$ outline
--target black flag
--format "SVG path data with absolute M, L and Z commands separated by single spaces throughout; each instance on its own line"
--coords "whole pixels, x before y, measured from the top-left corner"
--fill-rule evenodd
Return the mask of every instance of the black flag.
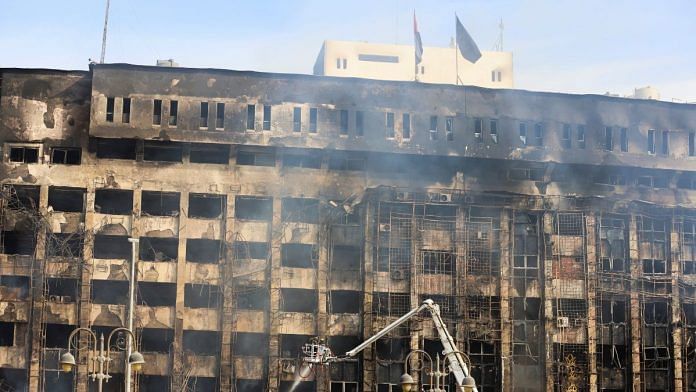
M 473 63 L 474 63 L 481 57 L 481 53 L 476 44 L 455 14 L 456 22 L 456 42 L 460 52 L 464 58 Z

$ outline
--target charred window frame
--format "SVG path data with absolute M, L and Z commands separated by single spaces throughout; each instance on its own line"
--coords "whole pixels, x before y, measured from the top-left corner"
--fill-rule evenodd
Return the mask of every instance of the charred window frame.
M 456 269 L 456 254 L 448 251 L 427 250 L 422 252 L 423 274 L 437 274 L 450 275 L 454 273 Z
M 34 254 L 36 247 L 36 233 L 32 230 L 15 230 L 11 231 L 4 231 L 0 232 L 0 243 L 3 254 L 14 255 L 22 255 L 29 256 Z
M 133 190 L 113 189 L 97 189 L 95 192 L 95 212 L 103 214 L 122 215 L 131 215 L 133 211 Z
M 532 320 L 537 321 L 541 319 L 541 298 L 515 297 L 512 300 L 513 309 L 512 310 L 512 320 Z
M 475 118 L 474 121 L 474 139 L 478 142 L 483 142 L 483 119 L 481 118 Z
M 527 144 L 527 124 L 523 122 L 520 122 L 519 127 L 519 138 L 522 144 L 522 145 L 526 146 Z
M 527 181 L 543 181 L 545 171 L 544 168 L 536 167 L 513 167 L 508 170 L 508 177 L 510 180 Z
M 613 128 L 609 126 L 605 127 L 604 138 L 604 150 L 609 151 L 613 151 L 614 146 L 613 135 Z
M 339 131 L 340 135 L 347 135 L 348 133 L 349 127 L 348 114 L 349 116 L 348 110 L 343 109 L 339 111 L 339 115 L 340 119 L 339 118 L 340 124 Z
M 51 164 L 81 165 L 81 148 L 77 147 L 53 147 L 51 150 Z
M 610 300 L 601 300 L 601 310 L 599 319 L 599 323 L 603 325 L 620 324 L 625 324 L 627 319 L 627 302 L 623 299 L 612 299 Z
M 176 127 L 178 122 L 178 101 L 174 100 L 173 100 L 169 102 L 169 116 L 168 125 L 171 127 Z
M 411 117 L 409 113 L 403 113 L 402 116 L 402 138 L 405 140 L 409 140 L 411 137 Z
M 638 220 L 639 254 L 642 262 L 644 275 L 666 275 L 670 273 L 668 254 L 668 233 L 665 220 L 657 219 L 646 217 L 640 217 Z
M 601 169 L 593 175 L 592 180 L 594 183 L 599 184 L 617 186 L 623 186 L 627 185 L 626 178 L 620 170 L 606 169 Z
M 358 291 L 340 290 L 331 290 L 329 294 L 329 313 L 336 314 L 356 314 L 360 313 L 360 305 L 362 302 L 362 292 Z
M 364 112 L 362 111 L 356 111 L 355 114 L 355 128 L 356 136 L 364 136 Z
M 136 300 L 137 305 L 140 305 L 152 307 L 174 307 L 176 304 L 176 297 L 177 288 L 176 283 L 155 282 L 143 281 L 139 281 L 136 286 L 137 290 Z
M 219 101 L 216 105 L 216 119 L 215 126 L 216 130 L 224 130 L 225 106 L 225 104 Z
M 622 152 L 627 152 L 629 151 L 628 130 L 627 128 L 620 128 L 620 148 Z
M 543 123 L 536 123 L 534 127 L 535 146 L 539 147 L 543 146 L 544 135 L 545 131 L 545 127 Z
M 128 281 L 122 280 L 101 280 L 93 279 L 91 282 L 91 301 L 96 304 L 117 305 L 125 305 L 128 303 L 129 291 L 129 285 Z
M 207 102 L 201 102 L 200 105 L 199 127 L 200 128 L 208 128 L 209 114 L 209 103 Z
M 235 197 L 235 216 L 237 219 L 248 220 L 271 221 L 273 216 L 273 207 L 272 198 L 268 197 L 244 196 L 239 195 Z
M 318 261 L 318 246 L 311 244 L 285 243 L 287 244 L 281 244 L 281 265 L 285 267 L 296 268 L 316 268 Z
M 140 330 L 141 342 L 138 344 L 142 352 L 167 353 L 169 352 L 170 348 L 174 341 L 174 330 L 165 328 L 144 328 Z M 166 385 L 168 386 L 169 382 L 167 381 Z M 147 388 L 142 390 L 148 390 Z
M 285 222 L 296 222 L 314 224 L 319 223 L 319 199 L 301 198 L 291 198 L 283 198 L 281 202 L 281 219 Z
M 226 196 L 217 194 L 189 193 L 189 207 L 188 216 L 189 218 L 210 219 L 215 219 L 220 217 L 225 208 L 226 202 Z
M 572 146 L 572 129 L 570 125 L 571 124 L 563 124 L 561 140 L 561 144 L 562 148 L 566 149 L 570 149 Z
M 262 128 L 265 132 L 271 130 L 272 116 L 272 109 L 271 105 L 263 105 L 263 117 Z
M 84 211 L 86 191 L 87 190 L 84 188 L 62 187 L 50 186 L 48 194 L 48 204 L 54 211 L 67 212 L 75 212 L 80 213 Z
M 691 158 L 692 157 L 696 155 L 696 132 L 691 131 L 693 132 L 689 132 L 688 137 L 688 154 Z
M 629 272 L 630 264 L 630 260 L 628 256 L 626 220 L 622 217 L 606 216 L 602 216 L 600 220 L 599 230 L 600 248 L 600 260 L 602 272 L 609 273 L 616 273 L 625 274 Z
M 99 234 L 94 236 L 93 251 L 93 257 L 97 259 L 131 259 L 132 247 L 128 236 L 112 235 L 101 235 Z
M 670 138 L 670 131 L 666 130 L 665 129 L 662 133 L 661 154 L 664 155 L 669 155 L 670 151 L 670 142 L 669 144 Z
M 696 275 L 696 221 L 690 220 L 683 221 L 681 234 L 682 238 L 681 243 L 681 257 L 683 274 L 688 275 Z
M 379 249 L 375 249 L 375 270 L 381 272 L 390 272 L 390 278 L 394 280 L 403 280 L 408 279 L 410 272 L 410 267 L 411 251 L 407 248 L 394 248 L 380 247 Z
M 180 193 L 176 192 L 148 191 L 143 190 L 141 194 L 141 214 L 147 216 L 178 216 L 180 211 Z
M 106 112 L 105 110 L 106 115 L 105 118 L 106 122 L 114 122 L 115 101 L 115 97 L 107 97 L 106 104 Z
M 200 239 L 190 238 L 186 240 L 186 261 L 201 264 L 218 264 L 224 253 L 224 244 L 221 240 L 205 239 Z
M 84 236 L 82 233 L 53 233 L 47 237 L 46 246 L 46 255 L 54 257 L 74 258 L 83 256 Z
M 293 109 L 293 132 L 301 132 L 302 126 L 302 111 L 300 107 L 296 107 L 294 108 Z
M 496 144 L 499 142 L 498 133 L 498 120 L 496 119 L 490 119 L 490 124 L 489 122 L 490 129 L 490 133 L 491 139 L 494 144 Z
M 190 147 L 189 159 L 190 163 L 215 164 L 229 164 L 230 150 L 230 145 L 224 144 L 214 144 L 192 143 Z
M 585 126 L 583 125 L 578 125 L 577 130 L 577 142 L 578 148 L 583 149 L 585 148 L 586 144 L 586 137 Z
M 301 349 L 304 344 L 309 342 L 313 337 L 309 335 L 287 334 L 280 334 L 279 337 L 280 343 L 279 341 L 280 350 L 279 354 L 281 358 L 290 359 L 297 359 L 301 353 Z
M 14 343 L 15 337 L 15 322 L 0 322 L 0 346 L 5 347 L 10 347 L 14 346 L 15 342 Z
M 40 196 L 40 187 L 31 185 L 11 185 L 7 184 L 2 186 L 3 191 L 7 193 L 9 196 L 7 207 L 12 210 L 23 210 L 38 211 L 39 200 Z
M 653 129 L 648 130 L 647 146 L 647 150 L 648 154 L 654 155 L 656 152 L 656 141 L 655 143 L 656 131 Z
M 380 292 L 374 292 L 373 295 L 372 312 L 378 315 L 396 317 L 400 317 L 411 309 L 410 300 L 410 294 L 404 293 Z
M 386 138 L 389 139 L 393 139 L 395 136 L 395 117 L 393 112 L 386 112 L 385 115 L 385 126 Z
M 96 156 L 100 159 L 113 159 L 136 160 L 136 141 L 133 139 L 114 139 L 97 138 L 89 140 L 94 143 L 96 148 Z
M 221 299 L 221 291 L 219 286 L 206 284 L 194 284 L 189 283 L 185 284 L 184 297 L 184 306 L 188 308 L 205 308 L 214 309 L 218 307 Z
M 309 313 L 318 313 L 318 302 L 317 291 L 312 289 L 282 288 L 280 290 L 281 297 L 280 299 L 281 311 L 286 312 Z
M 178 249 L 179 239 L 175 237 L 170 238 L 158 237 L 140 237 L 139 248 L 139 259 L 143 261 L 166 262 L 176 261 L 178 257 Z
M 144 143 L 144 149 L 143 160 L 153 162 L 174 162 L 181 163 L 183 158 L 183 144 L 178 142 L 158 141 L 146 140 Z
M 316 108 L 310 108 L 309 117 L 309 132 L 312 133 L 317 133 L 318 127 L 318 109 Z
M 152 124 L 155 125 L 161 125 L 162 113 L 162 100 L 160 99 L 154 99 L 153 101 L 153 105 Z
M 513 276 L 525 278 L 537 278 L 539 274 L 539 237 L 538 216 L 531 214 L 520 213 L 515 215 L 514 225 L 513 266 Z
M 283 167 L 292 167 L 303 168 L 320 169 L 323 159 L 321 151 L 307 151 L 305 152 L 300 152 L 296 153 L 288 152 L 284 152 L 282 157 L 282 161 Z
M 328 166 L 329 170 L 352 171 L 361 171 L 365 170 L 366 164 L 366 157 L 364 154 L 357 152 L 344 152 L 336 151 L 330 155 Z
M 131 98 L 122 98 L 122 123 L 130 123 L 131 105 Z
M 233 248 L 234 256 L 234 260 L 244 260 L 248 259 L 265 260 L 268 258 L 269 251 L 269 247 L 268 243 L 264 242 L 256 242 L 236 241 L 234 244 L 234 250 Z
M 434 115 L 433 114 L 430 118 L 429 137 L 431 141 L 439 140 L 438 139 L 438 116 Z
M 9 162 L 14 163 L 22 163 L 26 164 L 35 163 L 39 163 L 39 146 L 17 145 L 12 145 L 8 145 L 9 149 Z
M 241 149 L 237 150 L 236 157 L 236 161 L 237 165 L 254 166 L 274 167 L 276 163 L 275 154 L 275 150 L 271 148 L 260 150 L 251 150 Z

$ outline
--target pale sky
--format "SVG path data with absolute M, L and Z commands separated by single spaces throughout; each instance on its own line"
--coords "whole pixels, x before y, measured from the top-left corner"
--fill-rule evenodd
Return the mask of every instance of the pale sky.
M 173 58 L 183 66 L 310 74 L 323 39 L 356 40 L 383 43 L 412 44 L 412 13 L 415 8 L 424 46 L 447 46 L 454 33 L 454 15 L 455 11 L 482 50 L 491 50 L 498 37 L 498 24 L 501 17 L 505 26 L 504 49 L 513 52 L 516 88 L 546 91 L 630 94 L 634 88 L 650 85 L 658 88 L 664 99 L 696 101 L 696 2 L 671 0 L 578 0 L 574 1 L 450 0 L 323 0 L 295 0 L 291 1 L 233 0 L 111 0 L 106 61 L 153 65 L 157 59 Z M 0 67 L 86 69 L 90 58 L 99 59 L 106 0 L 0 0 Z

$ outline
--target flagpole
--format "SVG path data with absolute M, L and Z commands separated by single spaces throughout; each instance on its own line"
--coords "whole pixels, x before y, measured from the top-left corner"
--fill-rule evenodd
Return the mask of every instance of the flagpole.
M 456 26 L 457 16 L 455 12 L 455 49 L 454 53 L 455 57 L 455 68 L 456 78 L 455 83 L 457 86 L 459 81 L 458 66 L 458 46 L 456 36 Z

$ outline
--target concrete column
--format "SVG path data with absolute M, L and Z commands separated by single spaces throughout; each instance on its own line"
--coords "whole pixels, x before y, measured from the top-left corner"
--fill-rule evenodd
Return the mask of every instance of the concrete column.
M 554 217 L 552 212 L 546 211 L 542 216 L 541 244 L 540 255 L 541 256 L 540 265 L 543 265 L 542 273 L 544 284 L 542 295 L 543 311 L 542 324 L 545 333 L 543 354 L 545 358 L 544 367 L 544 371 L 546 384 L 545 390 L 549 392 L 553 392 L 556 380 L 554 370 L 554 358 L 553 345 L 555 329 L 555 321 L 553 310 L 553 304 L 556 299 L 553 292 L 553 256 L 552 252 L 547 252 L 545 245 L 547 242 L 547 238 L 552 238 L 554 231 Z
M 270 302 L 269 361 L 269 369 L 268 392 L 274 392 L 278 391 L 280 380 L 279 358 L 280 350 L 279 334 L 281 325 L 279 315 L 281 307 L 281 296 L 280 296 L 282 280 L 281 259 L 281 244 L 283 236 L 283 228 L 281 218 L 281 198 L 277 197 L 273 199 L 273 218 L 269 229 L 272 234 L 271 239 L 271 261 Z
M 234 270 L 234 252 L 235 230 L 234 226 L 235 220 L 235 194 L 226 194 L 226 207 L 224 213 L 224 228 L 225 254 L 220 267 L 220 273 L 221 279 L 220 286 L 223 291 L 221 322 L 221 329 L 220 378 L 220 391 L 231 391 L 233 382 L 232 336 L 234 328 L 234 297 L 235 289 L 233 276 Z
M 639 293 L 640 289 L 640 280 L 642 273 L 642 268 L 639 251 L 636 215 L 631 215 L 629 225 L 629 255 L 631 263 L 630 271 L 631 279 L 630 306 L 631 346 L 631 355 L 632 391 L 641 391 L 641 332 L 642 328 L 641 311 L 641 306 Z
M 501 325 L 501 376 L 502 392 L 512 392 L 511 372 L 512 354 L 512 318 L 510 302 L 511 302 L 511 267 L 512 263 L 511 252 L 511 227 L 510 210 L 506 209 L 501 209 L 500 238 L 500 303 Z
M 316 272 L 316 286 L 318 298 L 317 304 L 316 325 L 317 336 L 324 338 L 328 344 L 328 328 L 329 324 L 328 315 L 329 311 L 328 307 L 329 283 L 329 255 L 332 250 L 330 248 L 332 245 L 330 230 L 326 230 L 323 234 L 319 234 L 316 239 L 318 250 L 318 256 Z M 330 375 L 328 371 L 315 371 L 316 392 L 322 392 L 329 391 L 330 385 Z
M 93 263 L 93 250 L 95 219 L 94 213 L 95 190 L 95 182 L 89 182 L 87 188 L 85 206 L 85 235 L 83 247 L 83 264 L 80 273 L 80 295 L 78 305 L 78 309 L 79 327 L 89 328 L 91 325 L 90 319 L 91 313 L 91 279 L 94 266 Z M 88 379 L 88 350 L 82 349 L 76 357 L 78 365 L 76 371 L 75 387 L 76 392 L 86 392 L 88 389 L 88 383 L 92 381 Z M 78 334 L 79 344 L 81 348 L 86 348 L 89 343 L 89 339 L 85 333 Z
M 679 276 L 681 276 L 681 237 L 678 229 L 684 226 L 678 225 L 673 220 L 670 235 L 670 254 L 671 266 L 672 308 L 671 320 L 672 328 L 674 379 L 674 392 L 680 392 L 684 389 L 683 372 L 683 360 L 682 356 L 683 352 L 683 329 L 681 319 L 682 304 L 680 296 L 679 283 Z
M 589 392 L 597 392 L 598 386 L 597 348 L 598 334 L 596 297 L 597 291 L 597 259 L 596 225 L 597 219 L 595 214 L 590 212 L 585 214 L 585 231 L 586 279 L 587 310 L 587 320 L 588 358 L 589 386 Z
M 172 349 L 172 372 L 170 384 L 173 390 L 182 390 L 186 387 L 184 386 L 186 369 L 185 368 L 183 349 L 183 322 L 185 315 L 185 305 L 186 263 L 186 240 L 185 229 L 187 225 L 189 205 L 189 192 L 185 190 L 180 193 L 180 202 L 178 242 L 178 255 L 177 259 L 175 316 L 174 329 L 174 337 Z
M 377 213 L 377 202 L 371 201 L 365 203 L 364 229 L 365 235 L 364 260 L 364 285 L 363 308 L 363 339 L 372 335 L 373 327 L 373 322 L 372 305 L 374 288 L 373 257 L 373 247 L 377 241 L 375 229 Z M 362 391 L 373 391 L 375 387 L 376 376 L 375 349 L 371 346 L 363 350 L 363 363 Z

